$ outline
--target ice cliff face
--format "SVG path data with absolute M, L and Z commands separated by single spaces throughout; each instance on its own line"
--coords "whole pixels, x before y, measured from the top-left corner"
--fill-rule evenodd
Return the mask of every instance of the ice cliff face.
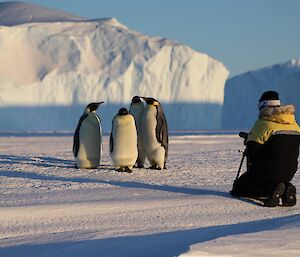
M 0 3 L 0 10 L 0 106 L 0 129 L 74 129 L 85 105 L 94 101 L 105 101 L 98 112 L 102 118 L 104 130 L 110 130 L 112 118 L 121 107 L 128 107 L 133 96 L 138 95 L 155 97 L 162 103 L 165 110 L 170 129 L 220 129 L 221 111 L 224 95 L 224 85 L 228 75 L 227 69 L 219 62 L 204 54 L 197 52 L 186 46 L 170 40 L 144 35 L 126 28 L 115 19 L 86 20 L 79 17 L 31 5 L 19 3 Z
M 259 98 L 264 91 L 270 90 L 274 90 L 279 93 L 282 104 L 294 104 L 296 107 L 296 113 L 300 114 L 300 59 L 296 59 L 288 62 L 248 72 L 232 78 L 227 81 L 225 87 L 225 96 L 222 119 L 222 128 L 227 129 L 250 129 L 258 116 L 258 110 L 257 106 Z

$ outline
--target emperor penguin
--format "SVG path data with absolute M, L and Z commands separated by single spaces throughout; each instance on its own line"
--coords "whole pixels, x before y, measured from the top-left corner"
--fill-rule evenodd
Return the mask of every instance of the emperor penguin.
M 145 109 L 144 104 L 139 96 L 134 96 L 132 99 L 131 105 L 130 106 L 129 113 L 134 116 L 138 139 L 137 143 L 138 149 L 138 157 L 136 163 L 136 167 L 139 168 L 143 168 L 145 163 L 146 157 L 146 156 L 143 145 L 141 133 L 141 121 L 142 115 Z
M 102 143 L 102 134 L 101 121 L 99 117 L 96 113 L 96 111 L 100 104 L 104 102 L 93 102 L 86 106 L 83 114 L 80 118 L 76 129 L 74 134 L 73 143 L 73 154 L 75 158 L 75 166 L 78 168 L 96 168 L 99 166 L 100 162 Z
M 134 117 L 130 114 L 126 108 L 121 108 L 118 113 L 113 119 L 112 123 L 112 127 L 110 137 L 110 155 L 115 167 L 117 171 L 122 172 L 126 172 L 131 173 L 133 167 L 136 162 L 138 156 L 137 141 L 137 132 Z
M 146 103 L 146 107 L 143 113 L 141 121 L 141 131 L 143 144 L 146 155 L 150 163 L 150 169 L 166 169 L 166 162 L 168 154 L 168 128 L 167 123 L 163 109 L 160 103 L 155 99 L 151 97 L 142 97 Z

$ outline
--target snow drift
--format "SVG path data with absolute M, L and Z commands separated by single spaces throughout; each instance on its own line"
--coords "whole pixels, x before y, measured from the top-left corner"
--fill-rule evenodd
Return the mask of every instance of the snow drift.
M 130 30 L 113 18 L 90 20 L 29 4 L 11 3 L 0 3 L 0 54 L 2 60 L 0 64 L 0 105 L 0 129 L 68 129 L 74 129 L 85 105 L 93 101 L 105 101 L 99 113 L 102 118 L 104 130 L 110 130 L 112 118 L 120 107 L 129 107 L 131 99 L 134 95 L 151 96 L 157 98 L 164 106 L 170 129 L 220 129 L 221 113 L 224 95 L 224 86 L 228 73 L 223 64 L 205 54 L 194 51 L 189 47 L 167 39 L 149 36 Z
M 264 91 L 273 90 L 279 92 L 280 97 L 282 104 L 294 104 L 296 107 L 296 115 L 300 110 L 300 89 L 299 85 L 300 81 L 300 59 L 295 59 L 288 62 L 279 64 L 249 72 L 240 75 L 232 78 L 227 81 L 225 87 L 225 92 L 222 119 L 222 128 L 227 129 L 246 129 L 251 128 L 258 115 L 258 110 L 257 106 L 259 98 Z

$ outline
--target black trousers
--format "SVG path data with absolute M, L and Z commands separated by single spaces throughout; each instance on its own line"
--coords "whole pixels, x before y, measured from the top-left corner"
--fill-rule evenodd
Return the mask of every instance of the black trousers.
M 234 182 L 233 187 L 230 193 L 234 196 L 243 197 L 255 198 L 259 198 L 262 197 L 262 198 L 270 196 L 273 192 L 278 184 L 279 183 L 272 181 L 268 180 L 263 180 L 257 177 L 257 175 L 251 172 L 248 171 L 243 174 Z

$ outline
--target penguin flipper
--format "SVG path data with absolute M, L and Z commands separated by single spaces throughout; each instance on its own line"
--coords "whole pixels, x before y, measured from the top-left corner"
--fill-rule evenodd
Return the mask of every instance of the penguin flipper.
M 161 106 L 158 106 L 157 117 L 156 136 L 157 140 L 165 149 L 166 155 L 165 155 L 167 158 L 168 148 L 168 130 L 167 123 L 163 110 Z
M 110 153 L 114 152 L 113 151 L 113 137 L 111 132 L 110 137 Z
M 114 152 L 113 151 L 113 130 L 114 118 L 112 122 L 112 127 L 110 135 L 110 139 L 109 144 L 110 153 Z
M 85 114 L 81 116 L 75 131 L 73 138 L 73 153 L 74 157 L 78 157 L 77 156 L 79 149 L 79 133 L 81 126 L 81 125 L 83 121 L 83 120 L 89 115 Z

